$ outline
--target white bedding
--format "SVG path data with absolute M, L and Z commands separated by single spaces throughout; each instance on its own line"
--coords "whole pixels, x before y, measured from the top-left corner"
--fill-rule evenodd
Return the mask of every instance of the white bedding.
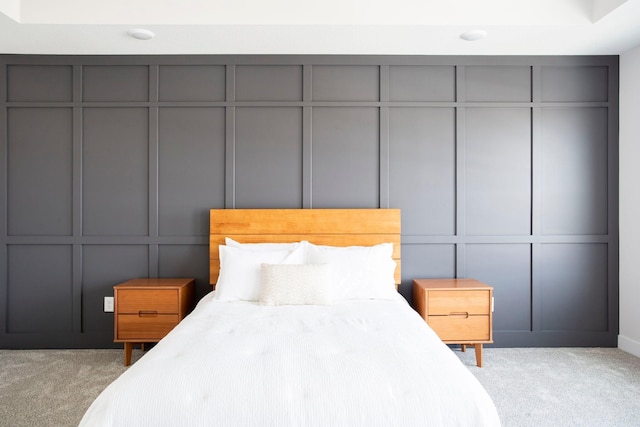
M 177 327 L 114 382 L 94 401 L 81 422 L 81 426 L 346 426 L 498 426 L 500 422 L 493 402 L 477 380 L 401 296 L 394 300 L 357 300 L 326 306 L 263 306 L 249 302 L 224 302 L 212 300 L 210 293 Z

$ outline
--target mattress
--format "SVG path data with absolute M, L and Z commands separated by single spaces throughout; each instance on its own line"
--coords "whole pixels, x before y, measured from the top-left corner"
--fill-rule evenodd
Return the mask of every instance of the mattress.
M 225 302 L 214 300 L 211 293 L 203 298 L 192 313 L 162 340 L 101 393 L 84 415 L 80 426 L 426 426 L 498 426 L 500 422 L 493 402 L 478 381 L 401 296 L 391 300 L 351 300 L 324 306 L 264 306 L 247 301 Z

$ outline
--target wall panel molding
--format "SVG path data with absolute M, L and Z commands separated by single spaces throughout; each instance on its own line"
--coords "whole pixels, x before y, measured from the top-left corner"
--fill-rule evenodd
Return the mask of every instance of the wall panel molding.
M 2 55 L 0 63 L 0 348 L 112 347 L 112 314 L 102 312 L 101 297 L 112 294 L 112 286 L 132 276 L 195 276 L 198 297 L 209 291 L 206 251 L 209 207 L 390 207 L 403 209 L 403 281 L 399 291 L 409 299 L 413 277 L 475 277 L 494 285 L 496 301 L 495 342 L 499 346 L 617 345 L 618 321 L 618 57 L 606 56 L 563 57 L 267 55 L 165 56 L 64 56 Z M 47 334 L 47 313 L 25 320 L 20 313 L 28 308 L 24 299 L 40 278 L 33 271 L 41 253 L 54 253 L 70 265 L 46 264 L 58 281 L 45 289 L 52 295 L 66 295 L 60 309 L 49 316 L 68 322 L 57 334 Z M 8 120 L 11 111 L 17 111 L 37 132 L 21 147 L 24 167 L 8 151 L 19 143 L 19 123 Z M 49 213 L 35 212 L 26 201 L 44 195 L 60 203 L 61 222 L 52 222 Z M 51 150 L 57 134 L 59 147 L 70 147 L 64 160 L 38 163 L 38 156 Z M 40 118 L 43 110 L 56 117 L 69 110 L 70 132 L 55 132 L 54 121 Z M 65 171 L 64 161 L 69 165 L 71 182 L 45 178 Z M 597 270 L 586 283 L 582 270 L 587 265 Z M 10 251 L 20 255 L 8 265 Z M 588 318 L 588 310 L 597 312 L 597 319 Z M 24 179 L 17 187 L 11 179 Z

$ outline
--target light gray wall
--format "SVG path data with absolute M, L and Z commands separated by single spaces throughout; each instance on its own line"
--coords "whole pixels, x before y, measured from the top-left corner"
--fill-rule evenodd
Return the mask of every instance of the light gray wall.
M 621 55 L 620 60 L 620 231 L 620 325 L 619 348 L 640 357 L 640 312 L 637 307 L 640 302 L 640 274 L 637 266 L 639 259 L 638 242 L 640 238 L 640 228 L 638 220 L 640 216 L 640 201 L 638 185 L 640 181 L 640 172 L 637 166 L 640 155 L 640 107 L 638 103 L 640 94 L 640 46 Z
M 289 207 L 294 208 L 391 207 L 403 209 L 403 294 L 409 297 L 413 277 L 475 277 L 495 286 L 495 341 L 498 346 L 616 345 L 618 330 L 618 57 L 185 56 L 181 57 L 69 57 L 3 56 L 0 68 L 0 130 L 2 150 L 0 182 L 0 270 L 7 273 L 0 277 L 0 347 L 102 347 L 112 345 L 112 314 L 102 313 L 102 298 L 119 282 L 139 276 L 196 276 L 199 296 L 207 292 L 207 212 L 209 208 Z

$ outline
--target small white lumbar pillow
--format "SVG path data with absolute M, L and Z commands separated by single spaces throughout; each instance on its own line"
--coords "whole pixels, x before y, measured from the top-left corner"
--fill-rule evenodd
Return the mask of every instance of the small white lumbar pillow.
M 264 305 L 327 305 L 331 304 L 329 264 L 270 264 L 262 263 L 261 268 L 261 292 L 259 302 Z

